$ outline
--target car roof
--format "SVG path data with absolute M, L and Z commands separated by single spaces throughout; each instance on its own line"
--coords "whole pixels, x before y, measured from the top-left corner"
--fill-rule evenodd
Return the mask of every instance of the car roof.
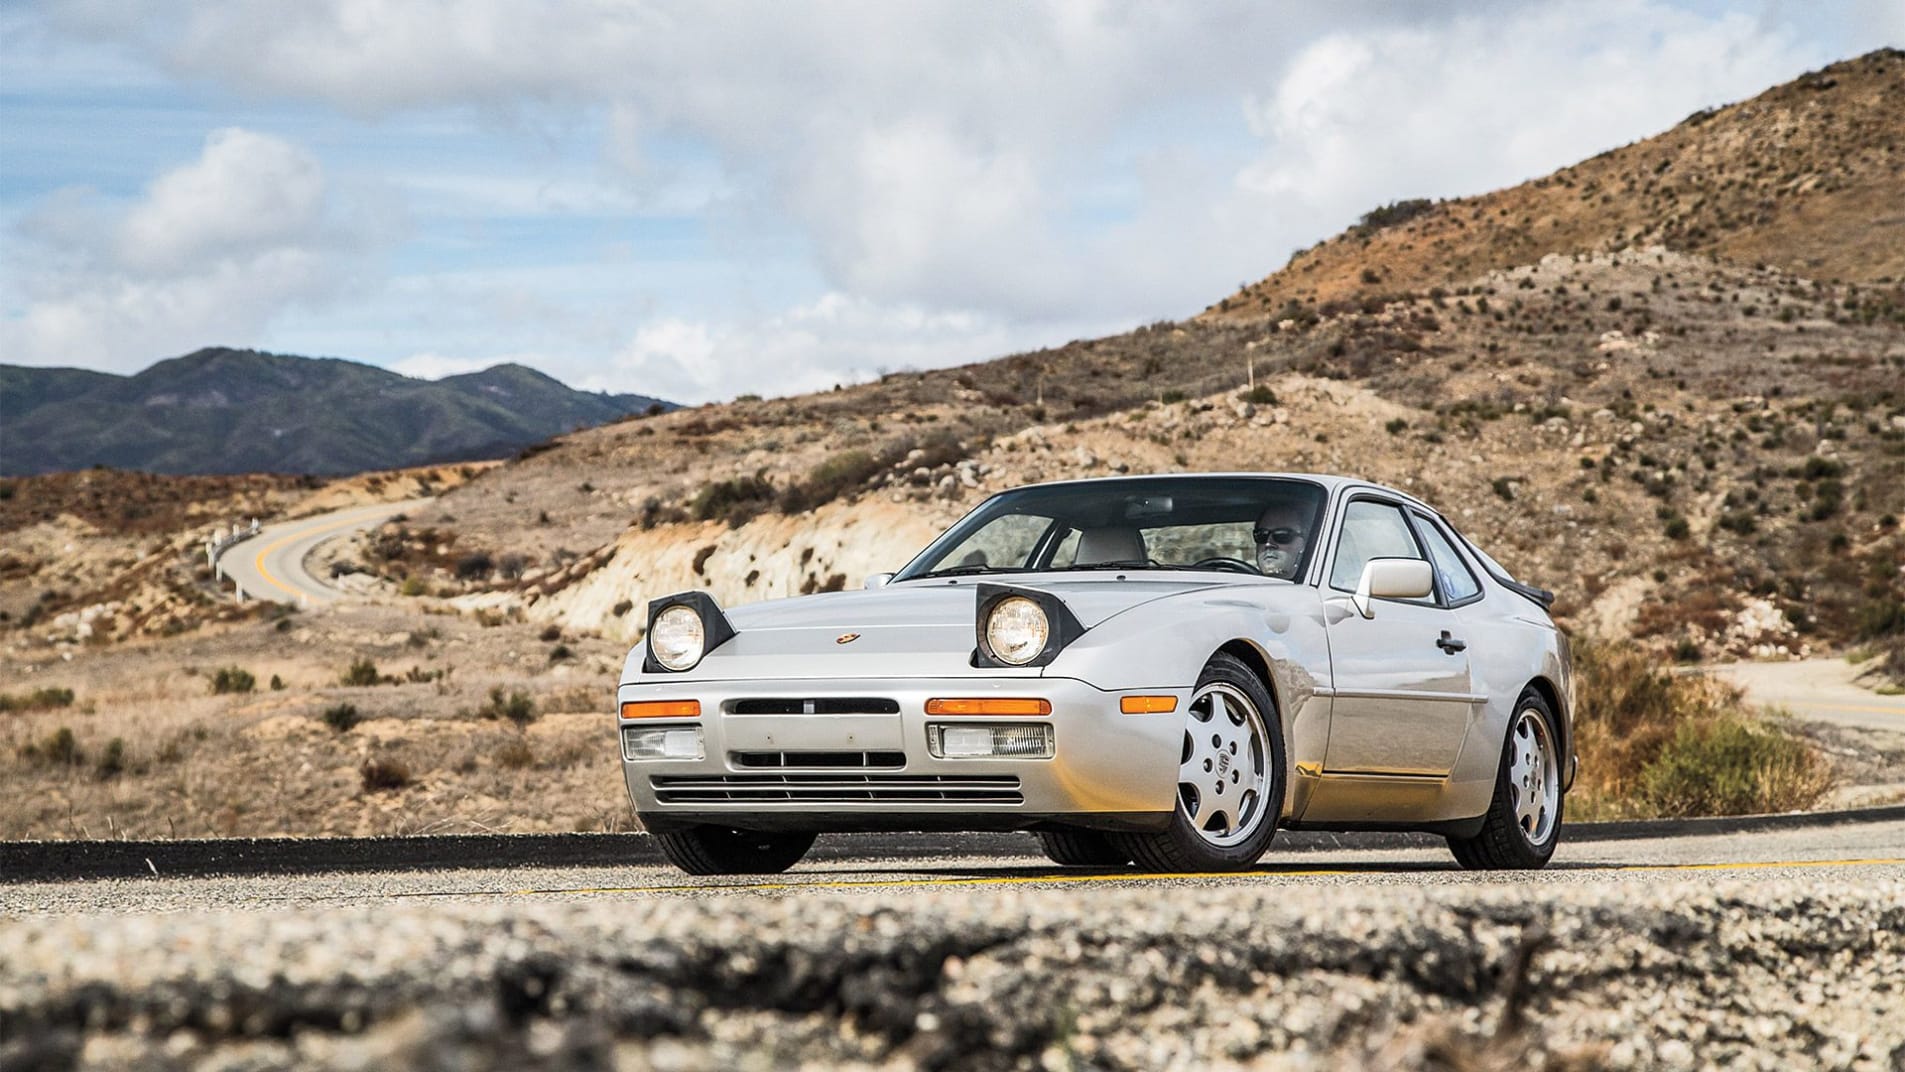
M 1020 487 L 1054 487 L 1130 481 L 1241 478 L 1281 479 L 1308 481 L 1322 486 L 1327 494 L 1333 495 L 1342 490 L 1366 489 L 1398 498 L 1436 514 L 1441 513 L 1409 493 L 1370 481 L 1334 474 L 1287 472 L 1232 471 L 1228 472 L 1166 473 L 1135 474 L 1041 482 Z

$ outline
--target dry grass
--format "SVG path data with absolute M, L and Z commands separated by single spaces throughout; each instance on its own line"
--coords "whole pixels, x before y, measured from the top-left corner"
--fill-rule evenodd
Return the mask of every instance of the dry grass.
M 1705 675 L 1679 675 L 1660 668 L 1659 659 L 1633 645 L 1588 641 L 1575 644 L 1576 744 L 1581 760 L 1581 775 L 1570 797 L 1570 812 L 1580 820 L 1767 813 L 1803 809 L 1816 803 L 1832 786 L 1831 770 L 1820 755 L 1776 721 L 1755 717 L 1744 708 L 1740 690 Z

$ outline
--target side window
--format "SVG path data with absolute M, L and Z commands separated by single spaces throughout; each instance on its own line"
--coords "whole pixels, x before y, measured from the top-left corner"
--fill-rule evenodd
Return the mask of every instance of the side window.
M 1480 594 L 1482 587 L 1440 526 L 1429 518 L 1416 514 L 1416 520 L 1437 576 L 1438 585 L 1447 603 L 1452 604 L 1462 603 Z
M 1346 507 L 1336 555 L 1329 580 L 1331 588 L 1354 592 L 1368 560 L 1376 558 L 1422 558 L 1402 511 L 1394 505 L 1368 500 L 1356 500 Z

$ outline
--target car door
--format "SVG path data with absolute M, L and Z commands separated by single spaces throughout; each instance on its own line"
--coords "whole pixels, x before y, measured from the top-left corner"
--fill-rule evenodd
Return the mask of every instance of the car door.
M 1373 558 L 1430 559 L 1400 503 L 1359 493 L 1344 505 L 1324 583 L 1325 616 L 1334 692 L 1324 773 L 1441 778 L 1453 768 L 1475 705 L 1468 658 L 1456 614 L 1436 594 L 1421 600 L 1377 599 L 1372 618 L 1363 618 L 1351 599 L 1366 563 Z

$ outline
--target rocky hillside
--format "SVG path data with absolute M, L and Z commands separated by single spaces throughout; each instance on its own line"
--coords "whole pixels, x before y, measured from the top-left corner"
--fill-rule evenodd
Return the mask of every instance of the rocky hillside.
M 1673 129 L 1511 189 L 1445 202 L 1405 201 L 1374 209 L 1350 230 L 1294 256 L 1284 269 L 1210 307 L 1205 318 L 1301 317 L 1320 308 L 1377 300 L 1383 295 L 1457 286 L 1486 272 L 1530 263 L 1549 253 L 1573 254 L 1657 245 L 1737 263 L 1773 265 L 1801 277 L 1829 282 L 1893 284 L 1905 279 L 1905 202 L 1898 197 L 1905 170 L 1905 51 L 1885 49 L 1817 71 L 1736 105 L 1694 114 Z
M 36 474 L 103 466 L 170 474 L 281 473 L 329 475 L 451 461 L 504 457 L 555 434 L 674 406 L 645 396 L 581 393 L 527 367 L 505 365 L 426 382 L 360 363 L 225 349 L 207 349 L 156 364 L 133 376 L 0 365 L 0 475 Z

